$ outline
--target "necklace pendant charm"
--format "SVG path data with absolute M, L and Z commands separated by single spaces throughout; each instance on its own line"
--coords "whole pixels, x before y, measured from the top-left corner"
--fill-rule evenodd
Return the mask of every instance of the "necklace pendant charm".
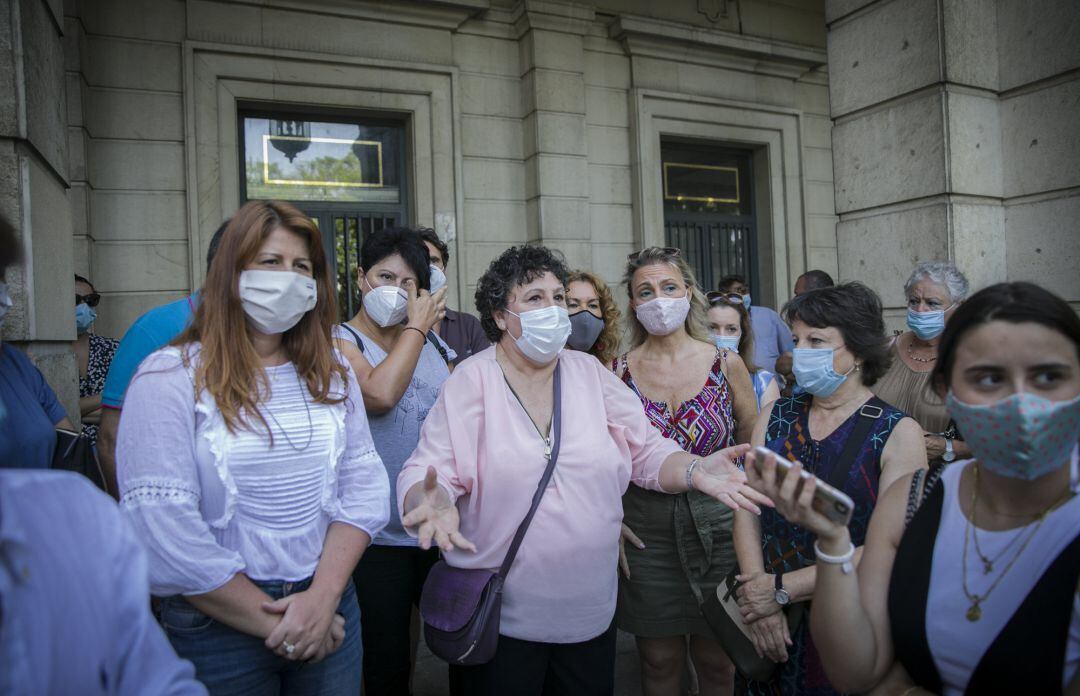
M 984 574 L 990 574 L 993 570 L 993 563 L 991 560 L 983 559 L 984 570 Z
M 975 622 L 981 619 L 981 609 L 978 602 L 976 600 L 966 612 L 966 618 L 971 622 Z

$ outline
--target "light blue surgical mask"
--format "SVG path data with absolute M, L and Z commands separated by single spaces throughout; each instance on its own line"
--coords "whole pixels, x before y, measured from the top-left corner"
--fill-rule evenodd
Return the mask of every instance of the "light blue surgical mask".
M 739 336 L 729 336 L 713 335 L 713 340 L 715 345 L 718 350 L 726 350 L 738 353 L 738 348 L 741 337 Z
M 939 336 L 945 329 L 945 313 L 951 306 L 943 310 L 937 310 L 925 312 L 918 312 L 912 309 L 908 309 L 907 318 L 907 324 L 917 337 L 923 340 L 929 340 Z
M 751 307 L 751 295 L 748 293 L 742 296 L 742 301 L 745 308 L 749 313 Z
M 833 367 L 834 348 L 802 349 L 796 348 L 793 352 L 793 373 L 799 386 L 815 396 L 825 398 L 833 394 L 856 368 L 856 365 L 844 375 L 836 373 Z
M 430 289 L 429 292 L 433 294 L 442 288 L 447 285 L 447 278 L 442 269 L 434 264 L 430 264 L 429 268 L 430 278 L 429 285 Z
M 75 308 L 75 317 L 77 332 L 80 335 L 87 333 L 97 317 L 96 311 L 85 303 L 79 303 Z

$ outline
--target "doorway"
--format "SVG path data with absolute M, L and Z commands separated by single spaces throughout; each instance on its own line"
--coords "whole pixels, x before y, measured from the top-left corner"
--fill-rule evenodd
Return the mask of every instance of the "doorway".
M 757 231 L 753 190 L 753 152 L 700 141 L 664 138 L 661 142 L 662 183 L 666 245 L 680 249 L 694 271 L 700 286 L 707 291 L 715 290 L 719 279 L 734 274 L 743 276 L 754 292 L 757 288 Z
M 272 199 L 289 202 L 311 217 L 322 233 L 322 242 L 335 284 L 341 321 L 351 318 L 359 308 L 360 292 L 356 282 L 360 248 L 367 236 L 384 228 L 409 224 L 408 177 L 406 173 L 406 122 L 398 120 L 252 108 L 238 112 L 242 167 L 241 200 Z

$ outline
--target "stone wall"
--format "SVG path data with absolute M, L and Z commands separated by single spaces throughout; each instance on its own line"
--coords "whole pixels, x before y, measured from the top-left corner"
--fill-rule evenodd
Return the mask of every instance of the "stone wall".
M 87 271 L 104 294 L 98 330 L 119 336 L 141 311 L 184 294 L 201 281 L 201 257 L 206 240 L 235 199 L 235 141 L 224 124 L 255 82 L 271 80 L 267 101 L 371 108 L 377 94 L 413 80 L 430 99 L 430 155 L 413 160 L 414 179 L 435 182 L 418 194 L 413 218 L 452 238 L 451 291 L 457 304 L 469 309 L 476 280 L 493 257 L 511 244 L 538 240 L 561 249 L 572 266 L 592 267 L 609 280 L 618 280 L 625 254 L 640 244 L 662 242 L 662 232 L 642 212 L 640 179 L 660 176 L 658 171 L 638 172 L 640 138 L 658 139 L 659 131 L 635 126 L 644 95 L 696 102 L 702 110 L 690 120 L 708 120 L 719 101 L 785 111 L 787 142 L 760 136 L 747 144 L 763 150 L 785 148 L 763 185 L 777 188 L 776 207 L 759 223 L 782 260 L 765 259 L 766 300 L 785 299 L 795 276 L 810 265 L 836 271 L 827 87 L 824 69 L 824 15 L 820 0 L 673 1 L 657 16 L 655 4 L 633 0 L 598 2 L 448 0 L 418 3 L 279 2 L 247 5 L 201 0 L 99 0 L 92 5 L 70 0 L 66 18 L 70 140 L 81 164 L 73 174 L 76 268 Z M 351 94 L 328 76 L 348 72 L 361 82 Z M 305 71 L 311 89 L 301 90 L 299 76 L 314 60 L 327 72 Z M 381 84 L 361 75 L 366 66 L 385 67 Z M 224 66 L 236 66 L 246 86 L 236 88 Z M 440 117 L 443 99 L 451 106 L 447 119 Z
M 0 0 L 0 90 L 5 96 L 0 102 L 0 215 L 16 227 L 25 260 L 22 265 L 8 269 L 7 278 L 14 304 L 0 329 L 2 339 L 26 350 L 52 385 L 73 421 L 79 420 L 77 371 L 69 345 L 74 338 L 72 224 L 67 186 L 71 172 L 79 165 L 69 154 L 66 129 L 67 105 L 65 96 L 63 11 L 60 0 Z
M 977 288 L 1003 280 L 1035 280 L 1074 303 L 1080 303 L 1080 285 L 1077 216 L 1080 210 L 1080 73 L 1080 10 L 1072 0 L 970 2 L 966 0 L 829 0 L 826 5 L 838 225 L 840 277 L 867 281 L 883 296 L 892 325 L 903 325 L 903 281 L 917 261 L 941 257 L 954 260 Z

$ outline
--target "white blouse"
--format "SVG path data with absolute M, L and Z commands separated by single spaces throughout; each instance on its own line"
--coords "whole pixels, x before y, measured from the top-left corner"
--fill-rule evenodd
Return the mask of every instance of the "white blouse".
M 327 529 L 332 521 L 351 524 L 374 538 L 389 519 L 389 481 L 373 444 L 358 384 L 343 358 L 348 373 L 347 400 L 337 404 L 315 404 L 291 363 L 265 369 L 271 393 L 259 403 L 271 435 L 257 418 L 250 419 L 254 429 L 240 428 L 230 434 L 212 396 L 204 391 L 195 399 L 193 375 L 198 349 L 191 349 L 186 367 L 178 348 L 168 347 L 149 356 L 141 365 L 126 394 L 118 436 L 117 466 L 122 508 L 147 548 L 151 589 L 153 595 L 202 594 L 220 587 L 241 571 L 254 580 L 300 581 L 312 575 L 320 558 Z M 331 391 L 342 394 L 340 382 Z

